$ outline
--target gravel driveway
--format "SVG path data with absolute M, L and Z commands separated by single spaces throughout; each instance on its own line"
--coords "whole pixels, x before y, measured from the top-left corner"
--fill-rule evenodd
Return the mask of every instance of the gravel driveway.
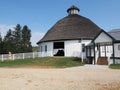
M 85 65 L 85 66 L 69 68 L 61 69 L 49 69 L 31 68 L 0 68 L 0 90 L 120 90 L 120 70 L 117 70 L 109 69 L 108 66 Z

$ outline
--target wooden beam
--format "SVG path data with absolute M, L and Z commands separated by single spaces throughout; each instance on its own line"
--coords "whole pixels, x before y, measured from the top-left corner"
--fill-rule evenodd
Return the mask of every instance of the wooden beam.
M 115 55 L 114 46 L 114 42 L 112 42 L 113 50 L 113 64 L 115 64 Z
M 106 45 L 104 46 L 105 50 L 105 58 L 106 56 Z
M 95 64 L 96 58 L 95 47 L 95 43 L 93 44 L 94 54 L 94 66 Z
M 99 43 L 99 57 L 101 57 L 101 47 L 100 49 L 101 45 Z

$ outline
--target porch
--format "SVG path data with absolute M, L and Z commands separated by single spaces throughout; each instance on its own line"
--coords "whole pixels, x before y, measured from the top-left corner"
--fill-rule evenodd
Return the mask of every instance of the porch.
M 91 64 L 106 65 L 113 63 L 114 63 L 112 59 L 112 63 L 110 57 L 114 57 L 114 44 L 113 43 L 114 39 L 104 31 L 101 31 L 93 40 L 91 43 L 92 44 L 89 44 L 86 48 L 86 55 L 89 62 L 91 62 Z
M 109 64 L 110 60 L 110 56 L 111 57 L 113 53 L 113 49 L 112 42 L 105 42 L 103 43 L 97 43 L 89 45 L 86 47 L 86 54 L 88 61 L 89 64 L 96 64 L 101 65 L 105 65 Z

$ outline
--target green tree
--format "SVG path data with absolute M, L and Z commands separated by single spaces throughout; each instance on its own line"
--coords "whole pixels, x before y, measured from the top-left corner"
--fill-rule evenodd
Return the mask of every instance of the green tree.
M 15 28 L 14 29 L 14 30 L 9 29 L 5 36 L 3 40 L 2 41 L 1 33 L 0 36 L 0 54 L 6 54 L 7 53 L 8 55 L 9 52 L 14 53 L 18 53 L 31 52 L 32 50 L 32 46 L 30 41 L 31 35 L 31 31 L 26 24 L 23 28 L 22 28 L 20 24 L 17 24 Z
M 30 41 L 31 35 L 31 30 L 27 27 L 29 26 L 25 25 L 22 30 L 22 48 L 23 52 L 31 52 L 32 50 L 32 46 Z
M 2 37 L 0 32 L 0 44 L 2 41 Z
M 22 51 L 22 32 L 20 24 L 17 24 L 15 28 L 15 30 L 13 34 L 14 38 L 14 41 L 15 47 L 12 48 L 14 48 L 16 53 L 21 53 Z
M 11 29 L 9 29 L 5 37 L 4 38 L 3 43 L 4 53 L 6 53 L 10 52 L 15 53 L 15 51 L 16 51 L 14 47 L 15 47 L 15 44 L 13 32 Z
M 0 54 L 4 53 L 3 52 L 3 43 L 1 33 L 0 34 Z
M 0 54 L 7 54 L 8 53 L 7 48 L 7 44 L 2 38 L 1 33 L 0 35 Z

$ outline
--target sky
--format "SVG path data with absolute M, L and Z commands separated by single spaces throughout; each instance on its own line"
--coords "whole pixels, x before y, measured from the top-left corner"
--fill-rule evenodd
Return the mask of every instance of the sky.
M 106 31 L 109 31 L 113 29 L 120 29 L 120 0 L 0 0 L 0 32 L 3 37 L 9 29 L 11 29 L 17 25 L 18 24 L 20 24 L 22 26 L 27 25 L 31 31 L 32 35 L 31 40 L 33 46 L 37 46 L 36 44 L 44 35 L 57 21 L 63 18 L 68 15 L 66 11 L 67 9 L 73 5 L 77 6 L 80 10 L 79 15 L 83 16 L 88 18 L 96 24 L 101 28 Z

